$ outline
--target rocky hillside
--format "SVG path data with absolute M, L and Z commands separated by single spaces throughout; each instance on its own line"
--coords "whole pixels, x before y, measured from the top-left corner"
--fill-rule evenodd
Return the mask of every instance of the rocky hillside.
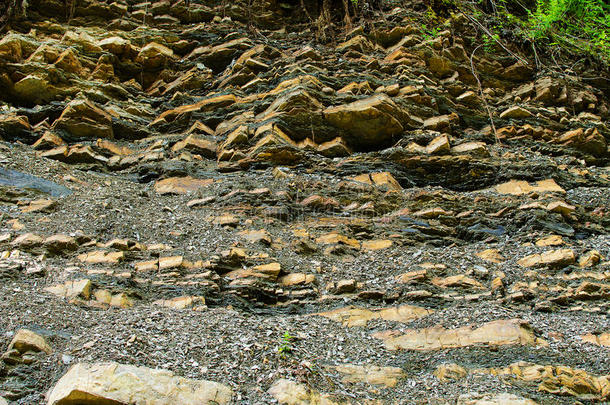
M 316 41 L 317 27 L 306 22 L 298 2 L 255 4 L 207 1 L 139 3 L 135 0 L 31 0 L 25 14 L 0 41 L 0 404 L 504 404 L 578 404 L 610 402 L 610 143 L 608 74 L 574 59 L 565 69 L 549 68 L 510 43 L 511 53 L 481 35 L 474 21 L 457 12 L 430 34 L 425 30 L 426 10 L 419 2 L 399 2 L 346 33 L 337 25 L 331 42 Z

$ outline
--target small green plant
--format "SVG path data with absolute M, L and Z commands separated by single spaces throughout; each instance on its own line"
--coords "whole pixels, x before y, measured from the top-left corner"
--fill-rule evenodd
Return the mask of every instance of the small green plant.
M 292 353 L 293 349 L 292 342 L 294 339 L 293 335 L 292 337 L 287 331 L 283 334 L 280 345 L 278 348 L 278 353 L 280 357 L 280 358 L 285 359 L 288 354 Z
M 493 32 L 492 37 L 487 36 L 483 36 L 483 47 L 486 53 L 491 53 L 494 51 L 494 47 L 496 43 L 500 39 L 499 34 Z
M 439 32 L 440 31 L 438 27 L 434 26 L 435 27 L 428 28 L 426 24 L 422 24 L 421 26 L 421 30 L 424 40 L 431 40 L 437 37 L 437 36 Z

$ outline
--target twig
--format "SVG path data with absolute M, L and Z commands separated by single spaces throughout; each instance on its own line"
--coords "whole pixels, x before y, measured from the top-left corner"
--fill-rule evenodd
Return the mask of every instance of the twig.
M 540 66 L 541 66 L 536 49 L 535 44 L 536 43 L 532 42 L 532 48 L 534 52 L 535 61 L 536 65 L 536 69 L 539 70 L 540 70 Z
M 476 52 L 482 45 L 478 45 L 473 51 L 470 58 L 471 71 L 477 82 L 479 91 L 482 99 L 484 103 L 486 109 L 489 116 L 490 123 L 494 134 L 495 139 L 497 144 L 501 146 L 501 142 L 500 142 L 494 122 L 490 107 L 486 100 L 485 95 L 483 92 L 482 85 L 474 67 L 474 63 L 473 59 Z
M 304 3 L 304 0 L 300 0 L 300 4 L 302 9 L 306 15 L 311 24 L 315 23 L 308 11 Z

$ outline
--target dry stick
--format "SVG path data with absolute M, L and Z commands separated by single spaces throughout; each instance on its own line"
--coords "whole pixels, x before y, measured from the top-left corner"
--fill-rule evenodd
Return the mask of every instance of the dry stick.
M 314 22 L 306 7 L 304 3 L 304 0 L 300 0 L 300 3 L 301 7 L 306 15 L 311 24 Z
M 534 52 L 535 59 L 536 65 L 537 70 L 540 70 L 541 64 L 539 60 L 535 45 L 534 41 L 533 43 L 532 41 L 532 48 Z
M 344 18 L 346 27 L 346 32 L 348 32 L 351 30 L 352 26 L 351 17 L 350 19 L 349 12 L 349 5 L 348 1 L 351 1 L 349 0 L 343 0 L 343 4 L 344 8 L 345 16 Z
M 478 76 L 475 69 L 473 59 L 475 52 L 483 45 L 478 45 L 473 51 L 470 58 L 471 71 L 477 82 L 479 91 L 489 116 L 490 122 L 495 138 L 497 144 L 501 146 L 501 143 L 498 136 L 495 125 L 493 121 L 493 117 L 489 105 L 486 100 L 485 95 L 483 92 L 482 85 Z

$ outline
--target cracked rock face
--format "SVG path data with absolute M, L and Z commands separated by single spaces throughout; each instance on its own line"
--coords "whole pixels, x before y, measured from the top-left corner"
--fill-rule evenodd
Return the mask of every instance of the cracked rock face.
M 322 43 L 297 2 L 118 1 L 77 0 L 68 11 L 63 1 L 30 0 L 27 13 L 0 38 L 0 309 L 0 403 L 33 404 L 267 404 L 553 404 L 609 402 L 610 196 L 608 70 L 561 58 L 565 75 L 535 69 L 535 58 L 517 44 L 506 43 L 523 62 L 490 45 L 471 58 L 482 85 L 472 76 L 470 56 L 481 40 L 479 29 L 460 14 L 444 19 L 436 36 L 422 35 L 429 23 L 423 2 L 383 4 L 384 18 L 375 10 L 367 22 L 354 19 L 351 32 L 337 30 L 330 43 Z M 315 20 L 314 3 L 302 3 Z

